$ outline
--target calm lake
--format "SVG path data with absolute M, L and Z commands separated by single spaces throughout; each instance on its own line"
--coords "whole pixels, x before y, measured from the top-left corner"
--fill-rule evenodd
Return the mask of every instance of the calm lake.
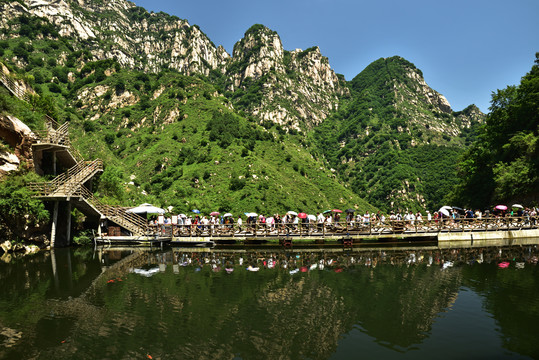
M 361 358 L 392 359 L 498 359 L 539 358 L 539 247 L 527 246 L 451 250 L 424 249 L 289 249 L 275 248 L 221 249 L 175 249 L 153 250 L 82 248 L 56 250 L 19 258 L 4 256 L 0 262 L 0 359 L 356 359 Z

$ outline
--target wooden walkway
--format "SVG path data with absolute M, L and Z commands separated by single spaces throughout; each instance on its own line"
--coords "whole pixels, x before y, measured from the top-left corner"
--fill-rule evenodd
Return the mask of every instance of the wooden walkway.
M 447 219 L 430 221 L 424 220 L 405 220 L 367 223 L 345 222 L 330 225 L 313 223 L 309 224 L 302 223 L 296 224 L 278 224 L 272 225 L 256 223 L 246 225 L 240 228 L 236 225 L 149 225 L 147 234 L 182 238 L 187 237 L 206 238 L 280 238 L 284 237 L 301 238 L 341 238 L 345 237 L 362 238 L 378 238 L 402 236 L 427 237 L 443 233 L 476 232 L 509 231 L 531 229 L 539 229 L 539 218 L 513 217 L 505 217 L 501 218 L 463 219 L 457 220 Z

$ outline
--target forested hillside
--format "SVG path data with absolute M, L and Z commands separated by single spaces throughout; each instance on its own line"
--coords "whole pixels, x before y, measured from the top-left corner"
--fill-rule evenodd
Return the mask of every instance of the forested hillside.
M 314 131 L 313 138 L 327 158 L 329 162 L 350 185 L 355 192 L 386 211 L 401 209 L 435 209 L 444 204 L 447 196 L 457 180 L 455 164 L 465 148 L 473 141 L 475 130 L 484 117 L 473 104 L 462 112 L 454 113 L 445 98 L 427 86 L 419 69 L 409 62 L 399 57 L 376 60 L 349 83 L 351 95 L 339 110 Z

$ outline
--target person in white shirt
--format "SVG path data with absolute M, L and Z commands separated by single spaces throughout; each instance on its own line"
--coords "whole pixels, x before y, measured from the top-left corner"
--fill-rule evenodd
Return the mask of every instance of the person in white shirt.
M 239 215 L 237 220 L 238 230 L 240 233 L 242 230 L 242 226 L 243 222 L 241 216 L 242 215 Z

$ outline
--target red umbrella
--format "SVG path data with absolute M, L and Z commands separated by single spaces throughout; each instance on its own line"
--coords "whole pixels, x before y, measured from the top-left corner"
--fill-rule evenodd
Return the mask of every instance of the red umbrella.
M 307 215 L 306 213 L 299 213 L 298 216 L 298 218 L 303 219 L 304 219 L 308 216 Z
M 220 213 L 216 211 L 212 212 L 211 211 L 210 216 L 216 216 L 220 215 Z
M 337 209 L 333 209 L 332 211 L 338 213 L 342 213 L 342 210 Z

